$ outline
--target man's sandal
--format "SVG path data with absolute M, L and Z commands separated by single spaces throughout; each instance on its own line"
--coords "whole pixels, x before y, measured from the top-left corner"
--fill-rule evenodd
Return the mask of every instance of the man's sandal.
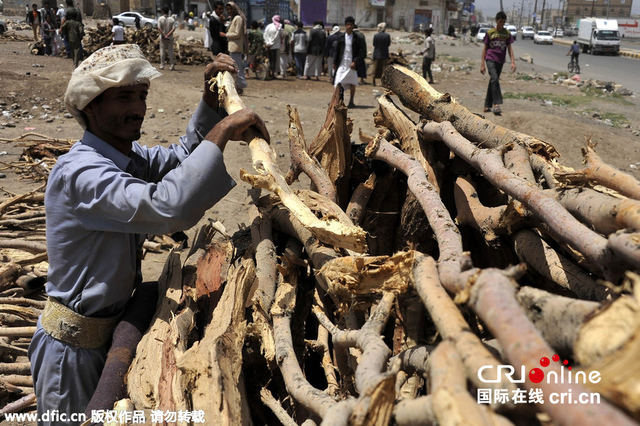
M 490 109 L 492 108 L 485 107 L 484 110 L 485 113 L 493 111 Z

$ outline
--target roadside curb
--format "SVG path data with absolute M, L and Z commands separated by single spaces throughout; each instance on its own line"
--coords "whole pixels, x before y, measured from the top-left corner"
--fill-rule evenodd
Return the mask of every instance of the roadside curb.
M 622 57 L 627 57 L 635 59 L 640 59 L 640 52 L 632 51 L 620 51 L 619 55 Z

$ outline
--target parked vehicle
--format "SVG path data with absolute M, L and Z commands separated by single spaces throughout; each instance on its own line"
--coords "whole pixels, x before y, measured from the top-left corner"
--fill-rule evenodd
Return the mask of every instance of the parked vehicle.
M 505 25 L 505 28 L 510 32 L 514 39 L 515 40 L 517 40 L 517 27 L 513 25 Z
M 553 45 L 553 38 L 550 32 L 546 31 L 538 31 L 534 36 L 534 44 L 546 44 Z
M 0 21 L 0 34 L 2 34 L 7 31 L 7 25 L 5 21 L 1 20 Z
M 476 40 L 479 42 L 483 42 L 485 36 L 487 32 L 490 28 L 480 28 L 476 36 Z
M 522 27 L 521 34 L 522 34 L 522 38 L 523 40 L 528 38 L 533 40 L 535 33 L 533 27 Z
M 553 33 L 552 35 L 557 38 L 560 37 L 564 37 L 564 33 L 562 29 L 560 28 L 556 28 Z
M 619 54 L 620 48 L 620 34 L 618 28 L 618 24 L 617 20 L 613 20 L 594 18 L 586 18 L 580 20 L 577 40 L 583 53 L 588 52 L 592 54 L 603 53 L 612 53 L 615 55 Z
M 578 28 L 576 27 L 569 27 L 571 28 L 566 28 L 564 31 L 564 35 L 570 37 L 579 35 L 578 34 Z
M 145 17 L 141 14 L 137 12 L 124 12 L 120 14 L 112 17 L 116 18 L 126 26 L 135 26 L 135 22 L 136 18 L 140 18 L 140 27 L 157 27 L 158 24 L 156 20 Z

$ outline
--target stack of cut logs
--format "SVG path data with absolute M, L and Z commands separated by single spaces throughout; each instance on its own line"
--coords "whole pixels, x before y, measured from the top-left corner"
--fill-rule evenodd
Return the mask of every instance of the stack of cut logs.
M 192 39 L 182 40 L 178 37 L 174 37 L 174 50 L 176 62 L 183 64 L 203 65 L 211 61 L 211 55 L 209 51 L 204 48 L 203 41 L 198 39 Z M 156 63 L 160 61 L 158 39 L 159 41 L 159 33 L 157 28 L 145 27 L 138 29 L 128 26 L 125 30 L 125 38 L 127 43 L 138 44 L 149 61 Z M 98 23 L 96 28 L 87 28 L 85 31 L 85 37 L 83 40 L 83 48 L 88 55 L 103 47 L 109 46 L 112 42 L 113 35 L 111 31 L 112 25 L 102 25 Z
M 297 109 L 288 108 L 291 167 L 286 175 L 277 168 L 275 152 L 254 130 L 246 133 L 256 174 L 241 170 L 241 179 L 250 184 L 252 224 L 229 238 L 213 238 L 214 229 L 204 227 L 188 252 L 171 252 L 160 281 L 157 310 L 121 386 L 102 374 L 111 386 L 93 398 L 91 407 L 110 410 L 123 393 L 128 397 L 115 404 L 118 410 L 146 410 L 147 421 L 152 412 L 204 412 L 205 424 L 374 424 L 378 425 L 485 424 L 633 425 L 640 419 L 640 335 L 640 182 L 602 162 L 589 144 L 584 149 L 586 166 L 578 171 L 562 167 L 553 145 L 529 135 L 513 132 L 466 110 L 448 94 L 438 93 L 417 74 L 395 65 L 386 68 L 382 81 L 389 92 L 379 98 L 374 120 L 380 131 L 375 135 L 360 134 L 361 144 L 351 145 L 352 126 L 340 86 L 336 89 L 320 134 L 307 144 Z M 245 107 L 228 73 L 215 78 L 221 104 L 230 114 Z M 313 189 L 294 191 L 290 186 L 302 172 L 310 177 Z M 391 95 L 425 119 L 416 124 Z M 123 348 L 108 353 L 107 366 L 120 363 Z
M 554 146 L 532 136 L 510 131 L 468 111 L 448 94 L 438 93 L 415 73 L 394 65 L 386 68 L 382 84 L 425 120 L 416 124 L 392 98 L 391 92 L 379 97 L 374 119 L 380 133 L 360 136 L 362 144 L 351 145 L 352 123 L 337 88 L 321 132 L 308 144 L 297 109 L 288 108 L 292 165 L 286 177 L 277 167 L 272 149 L 255 134 L 246 133 L 256 174 L 241 171 L 241 178 L 252 186 L 252 225 L 228 239 L 217 239 L 205 249 L 202 241 L 188 253 L 171 254 L 161 281 L 157 314 L 140 344 L 126 379 L 129 399 L 120 401 L 123 410 L 203 411 L 208 424 L 401 424 L 508 424 L 631 425 L 640 419 L 640 327 L 640 182 L 602 162 L 590 145 L 584 148 L 586 167 L 578 171 L 561 166 Z M 227 75 L 216 80 L 223 106 L 231 113 L 244 106 Z M 293 191 L 289 186 L 303 172 L 311 178 L 312 190 Z

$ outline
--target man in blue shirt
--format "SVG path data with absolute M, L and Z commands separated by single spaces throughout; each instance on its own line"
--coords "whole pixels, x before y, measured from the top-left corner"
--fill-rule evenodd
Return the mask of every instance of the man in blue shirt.
M 169 233 L 193 227 L 207 210 L 228 193 L 235 183 L 226 171 L 222 154 L 228 140 L 241 140 L 243 132 L 253 125 L 268 142 L 269 136 L 264 123 L 252 110 L 245 109 L 228 116 L 218 105 L 218 98 L 206 82 L 220 71 L 238 72 L 233 59 L 220 54 L 206 67 L 204 95 L 179 142 L 167 148 L 142 146 L 137 142 L 147 107 L 146 101 L 150 80 L 161 75 L 146 59 L 138 46 L 125 44 L 101 49 L 88 58 L 73 73 L 64 99 L 67 109 L 85 130 L 83 137 L 57 163 L 50 173 L 45 198 L 49 268 L 46 288 L 49 298 L 29 350 L 39 415 L 56 410 L 62 414 L 83 413 L 96 388 L 106 357 L 111 334 L 135 288 L 142 281 L 139 254 L 145 234 Z M 73 422 L 40 422 L 40 424 L 78 424 Z

